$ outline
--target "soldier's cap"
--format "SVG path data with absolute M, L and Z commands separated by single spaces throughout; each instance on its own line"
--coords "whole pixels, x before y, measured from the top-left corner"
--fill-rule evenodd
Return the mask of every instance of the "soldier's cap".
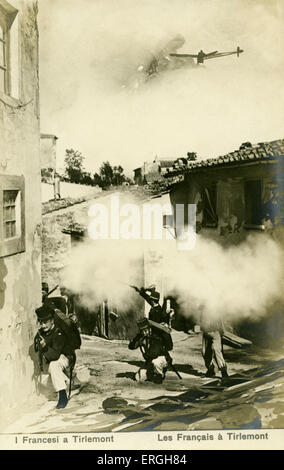
M 49 286 L 47 282 L 42 282 L 42 291 L 48 292 L 49 290 Z
M 36 316 L 37 314 L 38 321 L 45 321 L 54 317 L 55 311 L 52 305 L 50 304 L 45 304 L 35 310 Z
M 144 329 L 149 328 L 149 324 L 147 318 L 144 318 L 140 320 L 137 323 L 137 324 L 140 330 Z
M 150 296 L 149 296 L 152 300 L 159 301 L 160 299 L 160 293 L 156 291 L 152 291 L 154 292 L 151 292 Z

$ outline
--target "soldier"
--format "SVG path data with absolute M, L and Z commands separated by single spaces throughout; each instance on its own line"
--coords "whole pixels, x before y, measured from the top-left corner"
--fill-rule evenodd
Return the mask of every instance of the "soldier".
M 215 364 L 220 371 L 223 379 L 224 378 L 228 377 L 227 368 L 226 363 L 223 356 L 222 345 L 222 338 L 223 328 L 222 321 L 217 319 L 211 319 L 205 318 L 204 313 L 201 318 L 201 328 L 203 333 L 202 344 L 202 356 L 203 356 L 206 368 L 207 368 L 206 377 L 214 377 L 215 373 Z
M 135 379 L 138 381 L 151 381 L 158 384 L 162 383 L 167 369 L 171 364 L 172 360 L 168 352 L 173 349 L 173 345 L 171 335 L 160 330 L 149 324 L 148 320 L 146 318 L 138 322 L 139 332 L 134 339 L 129 342 L 129 349 L 133 350 L 139 347 L 145 360 L 145 367 L 140 369 L 135 375 Z
M 169 323 L 169 314 L 163 309 L 159 303 L 160 297 L 160 293 L 156 291 L 156 289 L 153 285 L 148 288 L 139 288 L 132 286 L 140 295 L 142 297 L 150 304 L 151 308 L 149 312 L 149 319 L 158 323 Z
M 34 341 L 35 351 L 39 353 L 40 357 L 41 369 L 48 366 L 48 372 L 50 375 L 53 386 L 55 390 L 59 395 L 59 399 L 56 408 L 65 408 L 68 402 L 66 391 L 66 382 L 69 382 L 66 372 L 74 366 L 76 359 L 75 352 L 70 345 L 64 332 L 56 326 L 54 320 L 55 310 L 52 304 L 46 303 L 35 311 L 36 313 L 40 327 Z

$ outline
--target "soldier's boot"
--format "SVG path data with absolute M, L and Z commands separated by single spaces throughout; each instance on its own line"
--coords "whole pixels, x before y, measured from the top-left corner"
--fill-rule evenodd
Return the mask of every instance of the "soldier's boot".
M 58 409 L 65 408 L 67 406 L 68 402 L 67 394 L 65 389 L 59 391 L 59 400 L 56 407 Z
M 215 375 L 214 365 L 212 366 L 210 366 L 207 371 L 205 375 L 207 377 L 214 377 Z
M 153 383 L 157 384 L 161 384 L 163 381 L 163 376 L 160 374 L 153 374 L 152 381 Z
M 222 378 L 226 378 L 229 377 L 227 370 L 227 367 L 225 366 L 221 368 L 221 370 Z

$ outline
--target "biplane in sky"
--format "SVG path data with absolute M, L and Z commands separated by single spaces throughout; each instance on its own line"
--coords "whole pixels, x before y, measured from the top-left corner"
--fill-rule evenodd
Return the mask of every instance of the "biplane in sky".
M 238 46 L 236 50 L 234 51 L 225 52 L 221 52 L 215 51 L 208 53 L 203 52 L 203 50 L 200 50 L 198 54 L 188 54 L 170 53 L 169 55 L 170 57 L 187 58 L 196 59 L 197 61 L 197 65 L 205 63 L 204 62 L 204 60 L 212 59 L 216 58 L 223 57 L 235 54 L 236 54 L 238 58 L 240 54 L 244 52 L 244 50 L 243 50 Z
M 129 89 L 136 90 L 141 84 L 145 83 L 149 80 L 154 78 L 167 71 L 174 70 L 181 68 L 195 67 L 204 63 L 205 60 L 227 56 L 235 54 L 239 57 L 239 55 L 244 52 L 239 46 L 235 51 L 223 52 L 214 51 L 212 52 L 206 53 L 200 50 L 198 54 L 189 54 L 177 53 L 177 50 L 184 46 L 185 40 L 182 35 L 177 35 L 169 41 L 162 47 L 153 52 L 149 52 L 148 56 L 143 63 L 142 63 L 137 67 L 135 72 L 131 75 L 124 87 Z

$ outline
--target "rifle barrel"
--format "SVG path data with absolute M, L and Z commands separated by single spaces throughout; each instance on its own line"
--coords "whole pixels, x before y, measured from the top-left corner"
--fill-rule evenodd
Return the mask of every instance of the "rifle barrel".
M 48 296 L 56 290 L 59 286 L 59 284 L 57 285 L 47 293 L 47 297 Z

